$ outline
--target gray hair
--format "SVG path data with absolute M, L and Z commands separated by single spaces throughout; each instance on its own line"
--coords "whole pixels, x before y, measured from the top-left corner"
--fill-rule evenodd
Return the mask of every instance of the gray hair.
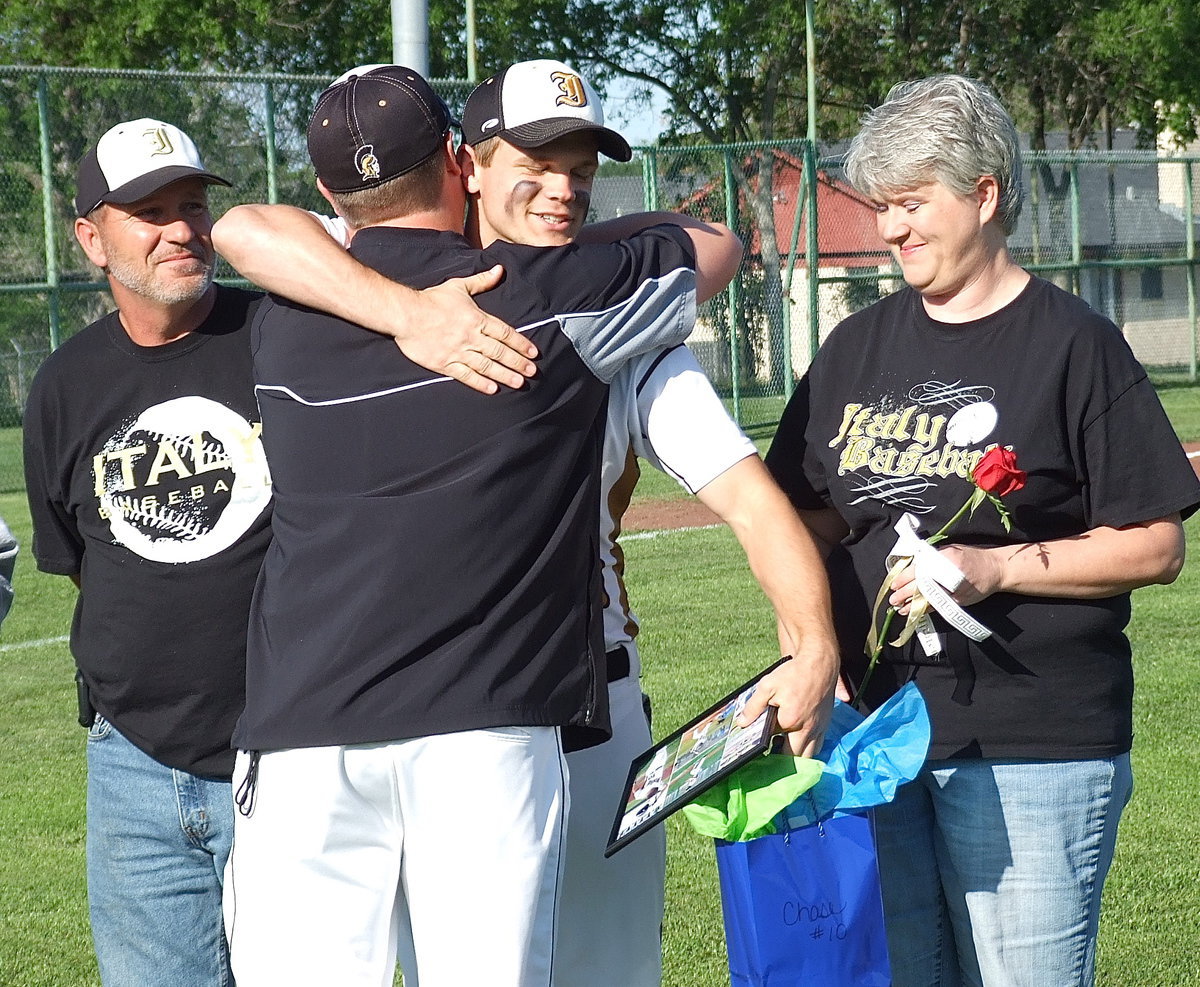
M 863 195 L 895 194 L 937 181 L 959 195 L 973 194 L 982 175 L 995 177 L 1000 193 L 997 215 L 1006 235 L 1014 231 L 1024 198 L 1020 149 L 1015 124 L 992 90 L 982 83 L 957 75 L 939 75 L 894 85 L 883 104 L 866 114 L 847 154 L 844 165 L 851 185 Z

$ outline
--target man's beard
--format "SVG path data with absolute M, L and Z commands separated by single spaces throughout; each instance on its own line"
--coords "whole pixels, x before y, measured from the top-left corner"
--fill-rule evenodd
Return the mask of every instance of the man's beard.
M 171 305 L 199 300 L 207 291 L 213 280 L 213 265 L 197 258 L 197 264 L 203 264 L 203 272 L 189 277 L 176 278 L 169 281 L 161 281 L 156 278 L 153 269 L 133 264 L 121 259 L 115 260 L 110 258 L 107 272 L 119 283 L 136 294 L 161 304 Z

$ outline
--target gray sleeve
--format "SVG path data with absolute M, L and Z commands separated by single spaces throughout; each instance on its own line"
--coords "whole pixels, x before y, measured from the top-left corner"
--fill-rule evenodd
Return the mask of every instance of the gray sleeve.
M 564 314 L 559 317 L 564 331 L 585 363 L 600 380 L 609 383 L 622 365 L 632 358 L 649 351 L 682 343 L 692 331 L 696 316 L 695 274 L 690 268 L 678 267 L 657 278 L 645 279 L 630 297 L 602 311 Z
M 10 609 L 14 595 L 12 585 L 12 580 L 18 549 L 17 543 L 4 521 L 0 518 L 0 622 L 4 619 Z

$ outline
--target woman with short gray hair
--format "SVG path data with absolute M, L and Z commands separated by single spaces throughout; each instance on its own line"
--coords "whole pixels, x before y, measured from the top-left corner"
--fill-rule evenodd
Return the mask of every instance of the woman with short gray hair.
M 989 89 L 962 76 L 947 75 L 895 85 L 883 105 L 867 113 L 845 159 L 845 169 L 851 185 L 872 199 L 911 188 L 914 181 L 925 183 L 939 182 L 959 195 L 971 195 L 981 175 L 993 175 L 1000 188 L 997 217 L 1006 236 L 1014 231 L 1024 198 L 1019 141 L 1013 121 Z
M 1200 488 L 1151 385 L 1117 328 L 1078 298 L 1022 270 L 1007 248 L 1022 202 L 1020 151 L 1013 121 L 988 87 L 960 76 L 938 76 L 895 86 L 884 104 L 868 113 L 846 159 L 846 174 L 877 211 L 877 226 L 908 286 L 842 321 L 821 348 L 786 409 L 766 462 L 827 550 L 846 684 L 874 709 L 907 681 L 916 681 L 929 710 L 933 733 L 929 759 L 920 776 L 875 815 L 894 987 L 1085 987 L 1092 985 L 1101 891 L 1114 851 L 1118 821 L 1131 792 L 1132 662 L 1126 635 L 1131 589 L 1174 580 L 1184 562 L 1183 518 L 1200 504 Z M 868 680 L 863 642 L 889 605 L 898 611 Z M 977 486 L 994 498 L 959 516 Z M 897 575 L 888 556 L 911 560 Z M 871 609 L 890 575 L 879 614 Z

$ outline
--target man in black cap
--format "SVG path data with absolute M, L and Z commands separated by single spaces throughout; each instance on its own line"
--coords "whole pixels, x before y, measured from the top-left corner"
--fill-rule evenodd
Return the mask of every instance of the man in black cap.
M 532 338 L 540 352 L 539 374 L 521 389 L 484 400 L 389 353 L 388 343 L 356 326 L 277 299 L 264 306 L 256 325 L 255 371 L 276 488 L 275 541 L 267 556 L 252 607 L 245 713 L 235 731 L 243 796 L 226 906 L 235 969 L 240 984 L 387 984 L 400 949 L 406 975 L 429 987 L 469 984 L 548 985 L 555 960 L 553 928 L 565 810 L 563 735 L 582 745 L 603 741 L 608 732 L 596 545 L 599 459 L 607 381 L 630 355 L 683 338 L 694 316 L 697 259 L 716 276 L 698 284 L 705 296 L 737 266 L 741 247 L 729 231 L 700 224 L 655 228 L 620 244 L 548 251 L 502 243 L 481 252 L 461 235 L 465 195 L 446 108 L 419 75 L 401 66 L 351 72 L 321 96 L 309 127 L 309 148 L 322 191 L 353 231 L 352 254 L 381 273 L 416 286 L 504 263 L 507 279 L 480 303 Z
M 80 587 L 70 644 L 78 667 L 81 723 L 88 727 L 87 884 L 94 941 L 104 984 L 146 987 L 214 987 L 231 983 L 221 912 L 222 879 L 233 831 L 231 733 L 243 704 L 246 625 L 253 585 L 270 536 L 270 485 L 251 370 L 249 323 L 261 295 L 214 284 L 207 187 L 229 182 L 205 168 L 193 140 L 171 123 L 141 118 L 119 124 L 106 132 L 79 163 L 74 234 L 89 260 L 105 271 L 117 309 L 72 337 L 45 361 L 31 388 L 24 426 L 26 482 L 34 528 L 33 552 L 41 570 L 68 576 Z M 436 342 L 454 357 L 456 376 L 482 383 L 475 368 L 503 378 L 505 357 L 479 329 L 503 336 L 510 330 L 478 310 L 461 318 L 473 349 Z M 493 277 L 411 295 L 428 310 L 451 311 Z

